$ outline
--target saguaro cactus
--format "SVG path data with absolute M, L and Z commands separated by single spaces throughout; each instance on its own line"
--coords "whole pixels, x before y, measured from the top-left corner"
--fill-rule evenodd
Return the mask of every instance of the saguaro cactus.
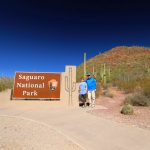
M 86 75 L 86 53 L 84 53 L 84 78 Z
M 147 68 L 148 74 L 150 74 L 150 68 Z
M 110 66 L 109 67 L 105 65 L 107 64 L 105 63 L 101 65 L 100 72 L 100 76 L 104 85 L 106 85 L 107 81 L 107 78 L 110 80 L 111 73 Z
M 105 62 L 103 68 L 104 66 L 103 70 L 104 68 L 103 72 L 104 70 L 103 79 L 104 85 L 106 85 L 106 65 Z
M 68 92 L 69 96 L 68 105 L 73 105 L 72 97 L 72 93 L 76 90 L 76 83 L 74 82 L 72 82 L 72 69 L 70 66 L 69 71 L 69 72 L 68 76 L 65 76 L 65 90 Z
M 95 74 L 95 68 L 93 64 L 93 69 L 92 70 L 94 76 Z
M 106 82 L 106 64 L 104 63 L 101 68 L 100 73 L 101 78 L 105 86 Z
M 149 65 L 145 65 L 146 70 L 148 74 L 149 76 L 150 74 L 150 66 Z
M 111 76 L 111 72 L 110 65 L 108 69 L 108 75 L 110 81 Z

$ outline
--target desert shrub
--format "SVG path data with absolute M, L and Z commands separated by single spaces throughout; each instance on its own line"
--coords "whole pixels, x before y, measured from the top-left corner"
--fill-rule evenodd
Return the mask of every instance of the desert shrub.
M 129 93 L 133 92 L 137 85 L 137 82 L 135 81 L 129 81 L 131 82 L 127 81 L 118 81 L 117 84 L 118 88 L 125 91 L 125 93 Z
M 107 97 L 113 98 L 114 97 L 113 92 L 112 94 L 109 90 L 105 90 L 102 94 Z
M 5 77 L 0 77 L 0 91 L 3 91 L 7 89 L 12 89 L 13 85 L 13 78 Z
M 147 97 L 150 98 L 150 87 L 145 87 L 143 90 L 143 94 Z
M 4 90 L 4 86 L 0 83 L 0 92 Z
M 102 90 L 101 88 L 102 88 L 101 84 L 102 83 L 98 82 L 97 83 L 96 95 L 97 99 L 99 97 Z
M 1 77 L 0 82 L 0 91 L 2 91 L 6 89 L 6 86 L 4 81 Z
M 101 83 L 102 86 L 104 90 L 107 90 L 109 86 L 107 85 L 109 84 L 105 84 Z
M 150 98 L 150 78 L 146 78 L 142 80 L 141 83 L 141 84 L 143 95 L 149 98 Z
M 133 107 L 129 104 L 126 104 L 122 107 L 121 112 L 123 114 L 127 115 L 131 115 L 135 112 L 134 111 Z
M 145 97 L 150 97 L 150 77 L 143 77 L 139 78 L 136 78 L 136 80 L 128 80 L 130 81 L 124 80 L 115 80 L 113 81 L 113 85 L 117 86 L 120 90 L 122 90 L 126 93 L 142 92 L 143 92 L 143 95 L 147 96 Z
M 112 98 L 114 97 L 113 93 L 108 92 L 107 94 L 106 92 L 106 96 Z
M 124 103 L 126 104 L 130 104 L 134 106 L 150 106 L 150 99 L 144 95 L 142 93 L 141 91 L 141 93 L 137 93 L 126 97 L 125 102 Z

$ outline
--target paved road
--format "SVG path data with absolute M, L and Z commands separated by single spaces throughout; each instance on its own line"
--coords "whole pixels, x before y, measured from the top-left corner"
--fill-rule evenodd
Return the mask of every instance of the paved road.
M 73 141 L 84 149 L 87 150 L 150 150 L 150 131 L 142 129 L 132 126 L 125 125 L 120 123 L 118 123 L 98 117 L 92 115 L 86 112 L 88 108 L 83 109 L 81 108 L 67 108 L 53 107 L 51 102 L 47 101 L 7 101 L 8 99 L 7 94 L 1 98 L 0 94 L 0 116 L 14 116 L 18 118 L 30 119 L 35 121 L 38 123 L 43 123 L 50 126 L 58 132 L 64 135 L 69 139 Z M 105 109 L 99 106 L 97 109 Z M 5 98 L 5 102 L 2 100 L 2 98 Z

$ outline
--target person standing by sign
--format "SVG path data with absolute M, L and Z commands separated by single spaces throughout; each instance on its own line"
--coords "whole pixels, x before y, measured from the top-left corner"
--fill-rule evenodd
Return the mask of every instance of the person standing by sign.
M 90 76 L 92 75 L 88 74 L 85 76 L 87 77 L 86 81 L 88 88 L 88 94 L 89 106 L 94 107 L 95 107 L 95 98 L 96 84 L 96 79 Z
M 80 84 L 79 85 L 79 94 L 80 92 L 79 97 L 83 104 L 83 107 L 86 107 L 86 103 L 87 91 L 87 84 L 84 80 L 82 77 Z

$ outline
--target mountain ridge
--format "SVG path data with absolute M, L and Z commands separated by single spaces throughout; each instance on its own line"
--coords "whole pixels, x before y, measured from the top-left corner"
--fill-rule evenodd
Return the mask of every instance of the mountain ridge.
M 147 72 L 150 67 L 150 48 L 137 46 L 117 46 L 101 54 L 97 55 L 94 57 L 86 61 L 87 71 L 88 72 L 92 74 L 100 75 L 100 69 L 101 67 L 104 63 L 111 68 L 111 71 L 112 73 L 116 71 L 121 69 L 124 73 L 126 70 L 126 73 L 129 72 L 138 74 L 138 72 L 142 74 L 146 72 Z M 77 80 L 79 81 L 80 78 L 83 77 L 83 63 L 77 67 Z

